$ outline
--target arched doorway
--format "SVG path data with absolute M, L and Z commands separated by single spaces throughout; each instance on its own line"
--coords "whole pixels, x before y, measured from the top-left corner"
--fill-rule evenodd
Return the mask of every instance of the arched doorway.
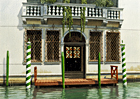
M 81 38 L 81 33 L 79 32 L 71 32 L 71 37 L 69 37 L 69 33 L 65 36 L 64 41 L 64 46 L 65 62 L 65 77 L 68 78 L 85 78 L 85 55 L 86 57 L 85 52 L 85 42 L 86 42 L 84 37 L 83 34 Z

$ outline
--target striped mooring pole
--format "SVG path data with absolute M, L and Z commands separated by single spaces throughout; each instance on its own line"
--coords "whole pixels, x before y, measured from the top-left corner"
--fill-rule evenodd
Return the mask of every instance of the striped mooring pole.
M 122 41 L 121 48 L 122 60 L 122 67 L 123 79 L 123 85 L 126 86 L 127 86 L 127 82 L 126 73 L 126 68 L 125 55 L 125 44 L 123 43 L 123 39 Z
M 29 41 L 27 43 L 27 52 L 26 65 L 26 89 L 30 89 L 31 87 L 31 43 L 29 38 Z

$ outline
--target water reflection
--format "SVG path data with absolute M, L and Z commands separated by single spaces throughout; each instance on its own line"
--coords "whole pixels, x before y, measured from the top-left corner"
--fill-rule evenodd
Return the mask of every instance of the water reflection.
M 126 92 L 127 94 L 127 88 L 125 87 L 123 87 L 123 96 L 122 94 L 123 98 L 122 96 L 123 99 L 127 99 Z
M 34 86 L 30 89 L 32 90 L 26 90 L 26 87 L 24 86 L 14 86 L 4 87 L 0 86 L 0 99 L 47 99 L 45 98 L 50 99 L 130 99 L 135 98 L 140 99 L 140 92 L 138 91 L 140 87 L 140 83 L 130 83 L 125 89 L 122 84 L 120 84 L 117 86 L 108 86 L 99 88 L 95 86 L 93 87 L 82 87 L 78 88 L 74 87 L 64 89 L 64 90 L 61 88 L 55 88 L 57 87 L 52 88 L 48 87 L 42 88 L 35 88 Z
M 97 93 L 99 97 L 99 99 L 102 99 L 102 93 L 101 88 L 98 88 L 98 92 Z
M 43 98 L 47 97 L 47 99 L 61 99 L 62 94 L 64 94 L 64 91 L 62 91 L 62 88 L 50 88 L 44 87 L 46 88 L 34 88 L 33 95 L 33 99 Z
M 117 84 L 116 86 L 111 86 L 110 89 L 110 97 L 115 98 L 119 96 L 118 88 Z
M 104 87 L 100 88 L 94 87 L 89 87 L 73 88 L 68 88 L 64 89 L 60 88 L 34 88 L 33 95 L 33 99 L 39 98 L 48 97 L 48 99 L 56 99 L 54 98 L 61 99 L 93 99 L 93 97 L 99 99 L 104 99 L 104 96 L 110 98 L 115 98 L 119 97 L 118 86 L 110 86 L 108 87 Z
M 9 91 L 8 87 L 5 87 L 5 99 L 8 99 L 8 95 Z
M 62 92 L 62 99 L 65 99 L 65 89 L 63 89 Z
M 33 99 L 36 99 L 38 89 L 36 88 L 34 88 L 33 95 Z
M 31 89 L 26 89 L 26 99 L 30 99 L 32 95 L 31 93 Z
M 60 88 L 39 88 L 41 89 L 37 88 L 34 88 L 33 94 L 33 98 L 36 99 L 41 97 L 44 98 L 42 97 L 47 97 L 49 99 L 78 99 L 83 98 L 81 99 L 86 99 L 86 98 L 88 94 L 88 89 L 86 88 L 68 88 L 64 89 Z
M 86 88 L 72 88 L 68 89 L 65 89 L 65 97 L 66 97 L 70 99 L 86 99 L 86 98 L 88 94 L 88 89 Z

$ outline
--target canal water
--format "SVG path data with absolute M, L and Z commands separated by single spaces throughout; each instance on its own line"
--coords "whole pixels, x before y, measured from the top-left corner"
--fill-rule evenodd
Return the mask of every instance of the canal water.
M 47 88 L 49 87 L 42 88 L 44 87 L 39 88 L 35 88 L 33 85 L 30 91 L 26 91 L 26 87 L 24 86 L 10 86 L 8 87 L 0 86 L 0 99 L 140 99 L 140 82 L 134 82 L 132 83 L 128 83 L 127 87 L 125 89 L 122 84 L 123 83 L 118 83 L 118 85 L 116 86 L 102 86 L 100 90 L 97 86 L 75 87 L 66 88 L 64 91 L 63 89 L 59 87 L 55 88 Z

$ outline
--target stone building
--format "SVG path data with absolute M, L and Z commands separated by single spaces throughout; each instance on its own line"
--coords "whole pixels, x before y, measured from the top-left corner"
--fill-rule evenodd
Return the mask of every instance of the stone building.
M 110 77 L 110 66 L 113 65 L 118 66 L 120 78 L 121 78 L 122 68 L 121 55 L 121 51 L 120 46 L 122 39 L 126 45 L 126 59 L 128 78 L 138 77 L 139 72 L 140 68 L 140 55 L 139 50 L 140 48 L 138 44 L 140 35 L 140 21 L 140 17 L 140 12 L 138 4 L 140 3 L 138 0 L 113 0 L 114 4 L 113 7 L 100 7 L 95 5 L 94 2 L 96 0 L 87 0 L 87 4 L 81 4 L 81 0 L 70 0 L 70 3 L 65 3 L 61 0 L 57 0 L 54 4 L 46 3 L 44 4 L 39 1 L 41 0 L 24 0 L 20 1 L 18 0 L 6 1 L 2 0 L 0 3 L 1 8 L 0 9 L 1 16 L 0 17 L 0 43 L 1 47 L 0 56 L 0 75 L 2 78 L 4 74 L 5 76 L 6 51 L 9 50 L 10 56 L 10 77 L 24 77 L 26 72 L 26 43 L 30 37 L 32 45 L 31 51 L 32 71 L 32 75 L 34 66 L 37 66 L 38 72 L 39 77 L 56 78 L 61 78 L 61 52 L 64 52 L 65 58 L 65 74 L 66 78 L 96 78 L 98 73 L 98 53 L 101 52 L 101 71 L 102 75 Z M 63 22 L 62 24 L 63 17 L 63 6 L 72 8 L 71 9 L 73 21 L 70 32 L 65 24 L 65 31 L 63 35 Z M 81 33 L 81 24 L 80 9 L 84 7 L 86 8 L 85 13 L 85 19 L 86 21 L 85 26 L 85 31 Z

